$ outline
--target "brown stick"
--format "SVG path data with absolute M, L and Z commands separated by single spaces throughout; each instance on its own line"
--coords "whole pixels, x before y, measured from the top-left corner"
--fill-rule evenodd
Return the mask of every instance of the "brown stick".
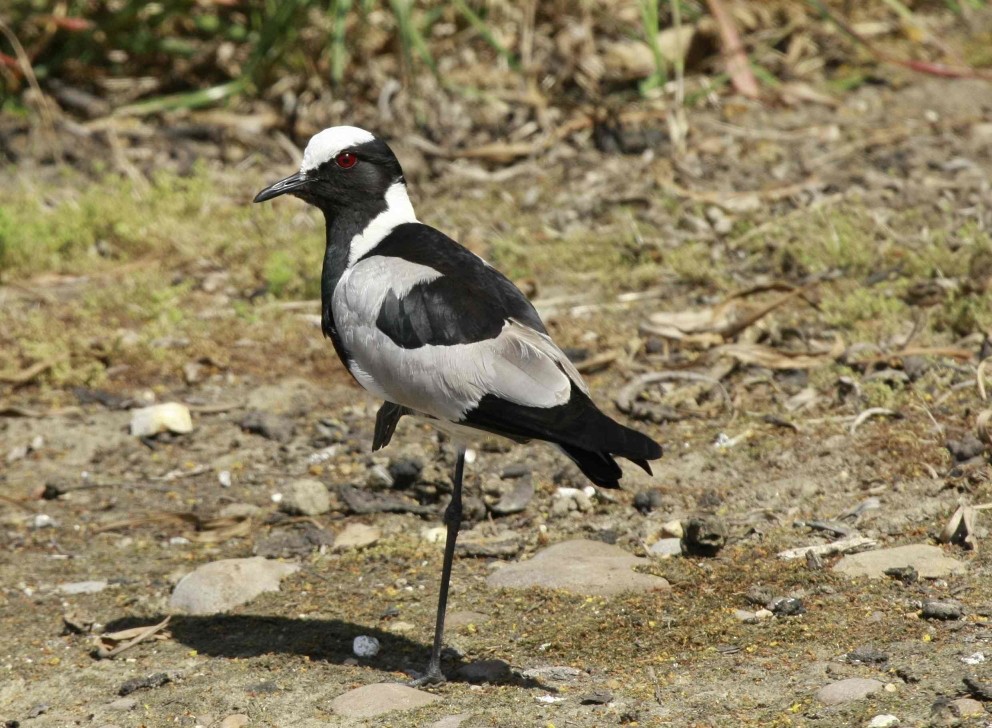
M 757 98 L 759 94 L 758 84 L 750 68 L 749 62 L 742 42 L 733 19 L 724 6 L 722 0 L 707 0 L 707 4 L 719 30 L 728 74 L 736 91 L 749 98 Z

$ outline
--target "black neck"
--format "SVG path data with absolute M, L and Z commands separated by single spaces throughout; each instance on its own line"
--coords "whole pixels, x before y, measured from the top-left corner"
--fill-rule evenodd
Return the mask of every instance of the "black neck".
M 326 235 L 326 247 L 323 265 L 321 284 L 322 312 L 322 331 L 331 338 L 340 357 L 345 359 L 340 346 L 333 317 L 332 302 L 334 290 L 347 267 L 352 239 L 363 231 L 374 218 L 386 209 L 385 200 L 381 199 L 359 209 L 336 211 L 329 208 L 321 207 L 325 217 Z

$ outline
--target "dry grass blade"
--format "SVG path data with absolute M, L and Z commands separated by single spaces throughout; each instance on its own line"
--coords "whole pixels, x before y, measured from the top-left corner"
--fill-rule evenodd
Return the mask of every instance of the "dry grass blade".
M 242 517 L 226 517 L 210 519 L 202 522 L 197 531 L 186 533 L 185 538 L 198 543 L 220 543 L 230 539 L 248 536 L 251 532 L 252 526 L 252 519 L 248 516 Z
M 879 61 L 898 66 L 929 75 L 945 78 L 965 78 L 992 79 L 992 71 L 964 66 L 950 66 L 942 63 L 923 60 L 898 58 L 881 50 L 874 44 L 861 35 L 850 25 L 828 9 L 825 3 L 820 0 L 806 0 L 846 35 L 863 47 Z
M 21 71 L 36 95 L 43 124 L 53 156 L 57 158 L 62 158 L 62 150 L 58 136 L 55 131 L 53 114 L 47 97 L 43 92 L 39 84 L 30 59 L 15 32 L 0 18 L 0 32 L 7 40 L 13 49 Z
M 649 322 L 641 327 L 644 332 L 705 346 L 718 344 L 733 338 L 772 312 L 795 298 L 801 297 L 812 305 L 805 295 L 818 284 L 815 282 L 802 287 L 795 287 L 782 283 L 774 283 L 750 288 L 732 294 L 720 304 L 712 308 L 697 311 L 657 312 L 649 316 Z M 752 307 L 742 307 L 739 302 L 748 297 L 770 291 L 787 289 L 786 294 L 766 304 Z
M 722 0 L 706 0 L 719 30 L 728 74 L 735 89 L 739 93 L 750 98 L 757 98 L 759 94 L 758 84 L 750 66 L 742 41 L 732 17 L 723 4 Z
M 623 412 L 628 413 L 632 411 L 635 400 L 646 387 L 664 381 L 688 381 L 708 384 L 719 391 L 728 408 L 732 408 L 732 400 L 729 394 L 720 381 L 714 377 L 694 372 L 678 371 L 658 371 L 640 375 L 622 388 L 615 397 L 616 406 Z
M 900 413 L 890 409 L 879 407 L 867 409 L 860 413 L 854 420 L 850 426 L 849 430 L 850 434 L 854 434 L 861 424 L 874 417 L 889 417 L 898 418 L 902 416 Z
M 197 514 L 180 512 L 176 513 L 166 512 L 157 514 L 150 514 L 114 521 L 94 528 L 92 533 L 101 533 L 135 527 L 143 525 L 159 523 L 182 523 L 191 524 L 198 528 L 201 522 Z
M 876 546 L 878 542 L 873 539 L 858 536 L 825 544 L 794 548 L 779 552 L 778 557 L 785 560 L 791 560 L 805 557 L 809 552 L 820 556 L 838 553 L 848 553 L 867 550 Z
M 982 401 L 987 401 L 987 396 L 984 379 L 986 364 L 989 360 L 986 358 L 981 361 L 978 366 L 976 372 L 976 377 L 979 393 Z
M 0 382 L 16 385 L 23 385 L 28 383 L 37 378 L 38 376 L 52 368 L 56 362 L 52 360 L 46 360 L 37 363 L 18 372 L 10 373 L 0 373 Z
M 992 447 L 992 428 L 989 427 L 992 422 L 992 409 L 987 409 L 980 412 L 976 419 L 976 433 L 978 438 L 989 447 Z
M 168 634 L 160 634 L 169 623 L 171 616 L 167 616 L 160 623 L 147 627 L 135 628 L 112 633 L 105 633 L 98 638 L 95 652 L 96 656 L 102 659 L 110 659 L 131 648 L 151 638 L 168 639 Z
M 975 521 L 978 511 L 975 507 L 960 504 L 942 530 L 937 539 L 942 543 L 950 543 L 955 542 L 960 543 L 968 549 L 977 550 L 977 537 L 975 531 Z
M 792 352 L 754 343 L 732 343 L 719 346 L 712 350 L 711 355 L 731 357 L 743 364 L 760 366 L 771 369 L 811 369 L 828 364 L 836 360 L 844 353 L 845 347 L 843 340 L 838 335 L 830 349 L 820 352 Z

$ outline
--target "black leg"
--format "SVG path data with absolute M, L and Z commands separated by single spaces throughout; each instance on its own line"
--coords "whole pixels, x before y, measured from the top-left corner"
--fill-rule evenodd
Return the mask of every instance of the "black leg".
M 459 445 L 453 480 L 453 490 L 451 499 L 444 513 L 443 519 L 446 526 L 446 537 L 433 645 L 426 673 L 412 682 L 416 686 L 442 683 L 446 680 L 440 668 L 440 663 L 446 607 L 456 540 L 462 517 L 462 485 L 465 456 L 465 448 Z

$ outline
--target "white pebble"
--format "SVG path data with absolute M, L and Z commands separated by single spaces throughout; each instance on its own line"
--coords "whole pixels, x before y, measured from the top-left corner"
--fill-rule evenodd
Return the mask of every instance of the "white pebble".
M 218 473 L 218 481 L 221 487 L 226 488 L 230 487 L 232 483 L 232 477 L 230 471 L 226 470 L 223 470 Z
M 364 658 L 369 658 L 375 656 L 380 651 L 380 642 L 374 637 L 365 635 L 361 635 L 354 638 L 353 645 L 353 652 L 357 657 Z
M 872 718 L 872 719 L 868 724 L 867 728 L 891 728 L 900 724 L 900 719 L 894 715 L 890 714 L 879 714 Z
M 985 654 L 981 652 L 977 652 L 970 655 L 964 656 L 960 658 L 963 663 L 969 665 L 976 665 L 985 662 L 986 660 Z
M 542 703 L 551 704 L 561 702 L 565 699 L 563 697 L 548 695 L 544 695 L 535 697 L 535 700 Z
M 141 437 L 152 436 L 167 431 L 180 434 L 192 432 L 193 426 L 190 411 L 186 406 L 180 403 L 170 402 L 132 410 L 130 428 L 132 436 Z
M 338 450 L 338 445 L 332 445 L 315 452 L 308 456 L 306 460 L 309 465 L 315 465 L 325 462 L 335 456 Z
M 46 514 L 36 514 L 31 521 L 31 527 L 35 529 L 50 528 L 57 526 L 57 522 L 50 516 Z
M 426 528 L 421 531 L 421 537 L 429 543 L 445 544 L 447 532 L 445 527 L 437 526 L 436 527 Z

